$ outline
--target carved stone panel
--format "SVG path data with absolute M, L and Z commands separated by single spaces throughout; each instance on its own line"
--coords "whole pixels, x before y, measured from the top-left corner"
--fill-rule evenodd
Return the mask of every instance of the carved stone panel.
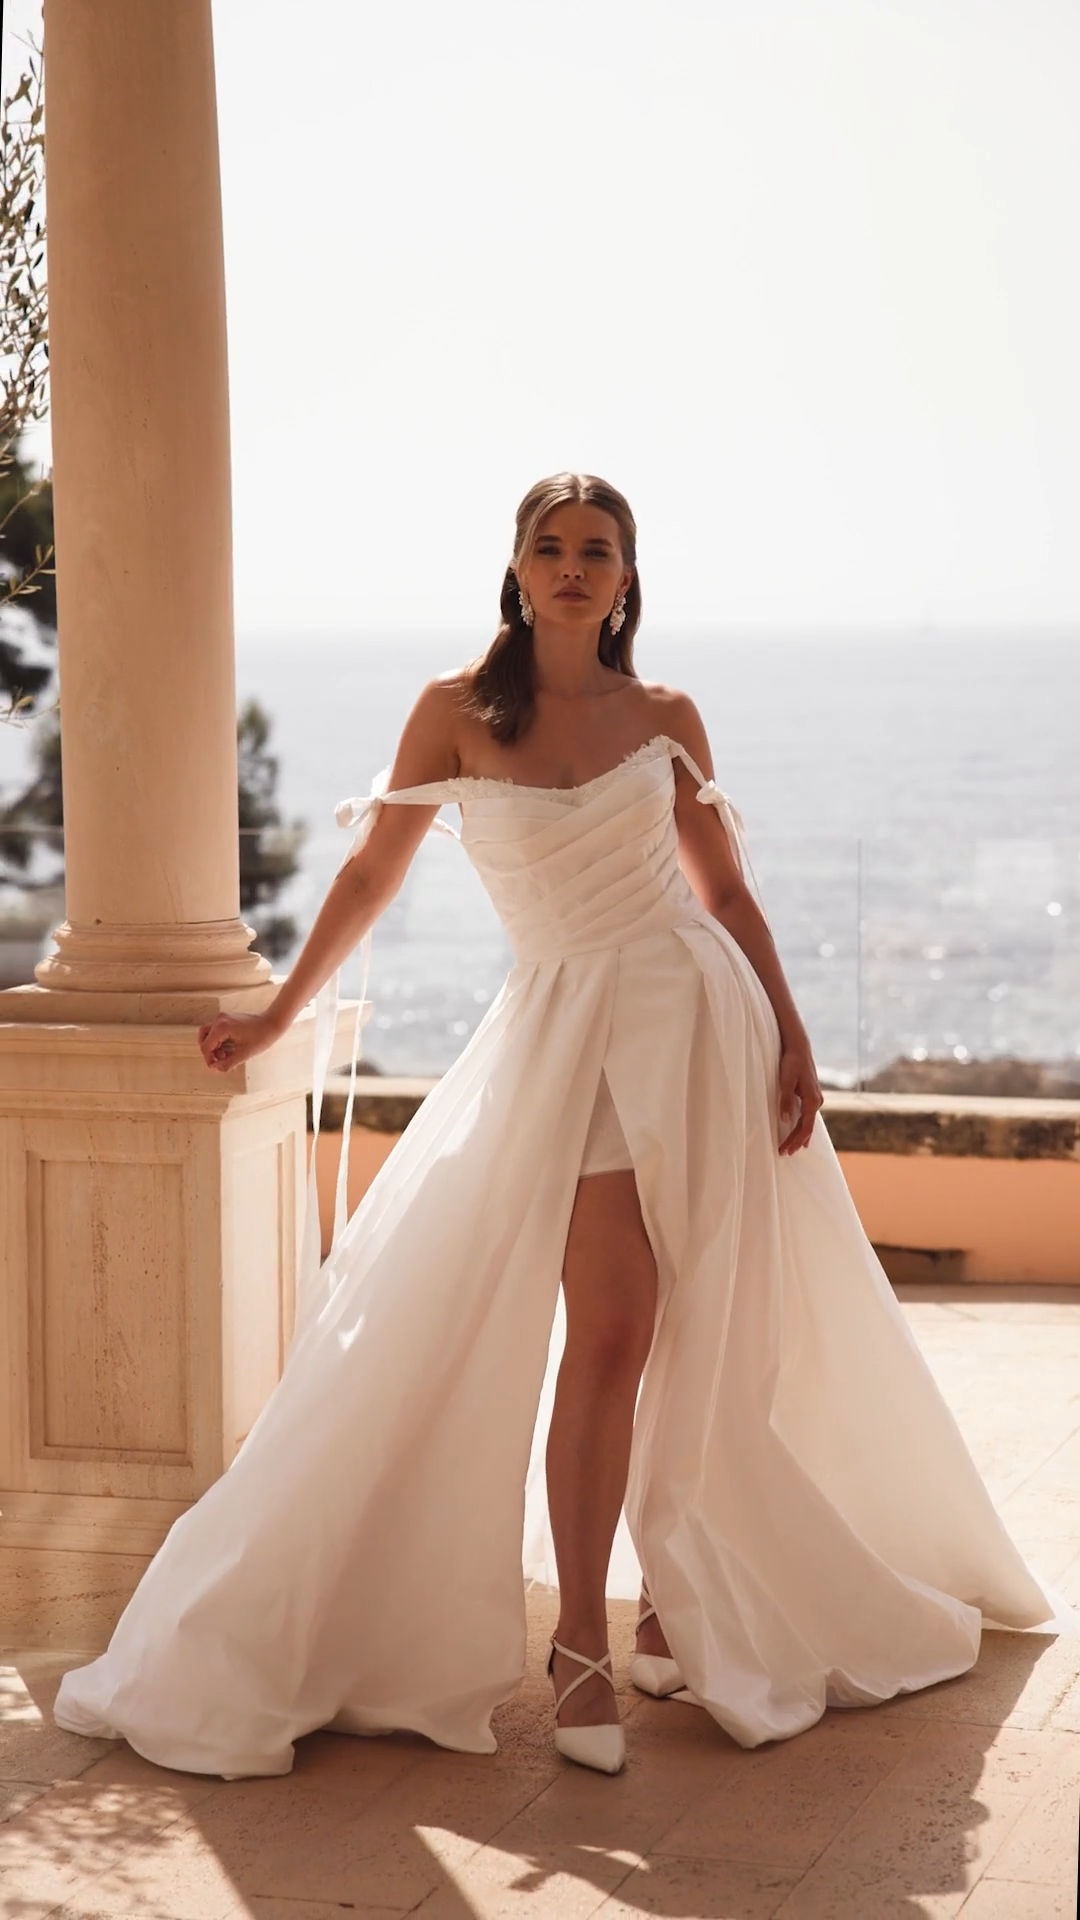
M 188 1465 L 191 1459 L 187 1315 L 188 1263 L 185 1242 L 184 1166 L 177 1157 L 29 1151 L 26 1164 L 28 1329 L 30 1349 L 30 1449 L 32 1458 Z

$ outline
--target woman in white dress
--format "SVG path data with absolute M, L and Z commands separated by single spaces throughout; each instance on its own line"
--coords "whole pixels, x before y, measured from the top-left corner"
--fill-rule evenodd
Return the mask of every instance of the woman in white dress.
M 286 1772 L 297 1735 L 321 1725 L 359 1733 L 410 1727 L 449 1747 L 491 1752 L 490 1712 L 518 1683 L 524 1656 L 523 1570 L 557 1578 L 561 1607 L 551 1655 L 558 1749 L 583 1764 L 617 1772 L 625 1756 L 608 1655 L 605 1597 L 645 1573 L 633 1681 L 656 1695 L 688 1691 L 743 1746 L 798 1733 L 831 1705 L 866 1705 L 965 1671 L 976 1660 L 983 1621 L 1023 1628 L 1049 1620 L 1054 1608 L 1008 1537 L 863 1234 L 823 1126 L 811 1047 L 742 867 L 738 816 L 714 783 L 705 729 L 689 697 L 635 678 L 631 647 L 640 616 L 634 521 L 624 497 L 595 477 L 565 474 L 537 484 L 522 502 L 498 635 L 482 661 L 426 687 L 406 724 L 388 783 L 343 811 L 360 829 L 291 974 L 266 1013 L 220 1016 L 198 1035 L 207 1064 L 224 1072 L 276 1041 L 391 901 L 442 803 L 461 805 L 463 841 L 509 931 L 517 963 L 471 1044 L 425 1103 L 333 1249 L 306 1301 L 283 1379 L 226 1475 L 173 1527 L 98 1661 L 64 1679 L 56 1718 L 72 1731 L 120 1734 L 161 1764 L 230 1775 Z

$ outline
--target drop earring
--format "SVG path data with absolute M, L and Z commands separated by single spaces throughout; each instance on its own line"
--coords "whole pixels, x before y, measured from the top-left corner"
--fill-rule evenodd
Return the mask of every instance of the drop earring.
M 609 627 L 613 636 L 617 636 L 623 625 L 626 617 L 625 608 L 625 595 L 621 592 L 616 598 L 609 617 Z
M 534 620 L 534 610 L 523 588 L 519 587 L 518 596 L 522 620 L 527 627 L 531 628 Z

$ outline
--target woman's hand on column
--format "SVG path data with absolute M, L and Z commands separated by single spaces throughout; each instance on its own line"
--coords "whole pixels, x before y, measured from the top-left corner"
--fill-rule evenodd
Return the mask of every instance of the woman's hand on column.
M 782 1155 L 789 1155 L 808 1145 L 817 1113 L 823 1104 L 823 1097 L 808 1042 L 799 1042 L 782 1049 L 779 1073 L 779 1108 L 781 1126 L 784 1136 L 778 1149 Z
M 253 1014 L 221 1013 L 198 1029 L 198 1043 L 206 1065 L 213 1071 L 226 1072 L 268 1048 L 280 1037 L 284 1029 L 272 1008 Z

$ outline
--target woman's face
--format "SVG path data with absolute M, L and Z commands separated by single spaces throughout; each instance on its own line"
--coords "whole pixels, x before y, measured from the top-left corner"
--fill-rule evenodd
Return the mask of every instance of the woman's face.
M 593 504 L 568 503 L 552 509 L 540 524 L 532 554 L 519 571 L 519 582 L 524 588 L 538 619 L 562 625 L 598 626 L 608 617 L 618 593 L 627 591 L 633 577 L 623 560 L 619 529 L 613 517 Z

